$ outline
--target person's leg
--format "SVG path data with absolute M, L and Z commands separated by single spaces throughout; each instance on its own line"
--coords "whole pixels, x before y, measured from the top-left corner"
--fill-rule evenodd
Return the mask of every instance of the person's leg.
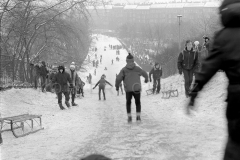
M 45 76 L 41 76 L 41 82 L 42 92 L 44 92 L 46 80 L 46 77 Z
M 61 110 L 62 108 L 62 110 L 65 109 L 62 104 L 62 92 L 57 92 L 58 103 Z
M 157 79 L 157 93 L 161 92 L 160 91 L 160 79 L 161 78 Z
M 101 88 L 99 86 L 99 100 L 101 100 Z
M 76 88 L 73 88 L 73 90 L 71 94 L 72 100 L 72 106 L 77 106 L 77 104 L 73 101 L 75 101 L 76 93 Z
M 133 92 L 126 92 L 126 106 L 128 118 L 128 122 L 131 122 L 132 121 L 131 112 L 131 101 Z
M 184 77 L 185 83 L 185 94 L 188 98 L 189 92 L 188 94 L 189 90 L 189 71 L 187 70 L 183 70 Z
M 70 94 L 68 90 L 67 92 L 64 92 L 65 98 L 65 104 L 66 104 L 68 108 L 70 108 L 69 99 L 70 99 L 69 94 Z
M 134 92 L 133 96 L 134 96 L 136 108 L 137 118 L 136 116 L 137 121 L 140 121 L 141 120 L 140 115 L 141 117 L 141 103 L 140 99 L 141 97 L 141 93 L 139 92 Z
M 156 79 L 153 79 L 153 95 L 155 93 L 156 87 Z
M 38 86 L 38 76 L 36 74 L 34 77 L 34 86 L 36 90 Z
M 105 87 L 102 88 L 102 89 L 104 100 L 106 100 L 105 91 Z

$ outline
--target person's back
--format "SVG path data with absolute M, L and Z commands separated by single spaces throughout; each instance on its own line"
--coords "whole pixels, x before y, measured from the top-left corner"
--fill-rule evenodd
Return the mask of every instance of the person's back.
M 239 46 L 240 38 L 240 0 L 225 0 L 220 7 L 220 11 L 222 23 L 224 27 L 221 31 L 218 32 L 214 38 L 213 44 L 211 48 L 209 56 L 205 59 L 202 65 L 202 71 L 196 74 L 196 79 L 195 83 L 198 84 L 194 89 L 191 94 L 191 99 L 187 107 L 188 111 L 194 108 L 194 103 L 198 93 L 203 87 L 212 77 L 219 69 L 225 71 L 227 78 L 228 76 L 229 81 L 227 101 L 227 106 L 226 115 L 228 122 L 228 131 L 229 137 L 225 151 L 224 160 L 240 160 L 240 107 L 240 103 L 239 99 L 240 95 L 240 44 Z

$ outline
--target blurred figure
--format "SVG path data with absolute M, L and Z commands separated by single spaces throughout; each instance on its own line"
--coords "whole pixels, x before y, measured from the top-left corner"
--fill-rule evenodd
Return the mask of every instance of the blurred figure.
M 122 81 L 119 85 L 119 87 L 121 90 L 122 96 L 123 94 L 123 92 Z M 119 97 L 119 91 L 118 89 L 117 94 Z M 116 78 L 118 76 L 116 73 Z
M 45 90 L 46 80 L 48 72 L 48 70 L 47 70 L 45 61 L 42 61 L 40 67 L 40 72 L 41 84 L 42 92 L 46 91 Z
M 69 88 L 72 90 L 70 90 L 72 101 L 72 106 L 76 106 L 78 105 L 74 102 L 75 100 L 75 99 L 77 88 L 79 88 L 79 83 L 80 79 L 77 73 L 75 67 L 76 69 L 75 64 L 75 62 L 72 62 L 70 66 L 70 77 L 72 81 L 72 85 L 70 86 L 73 88 Z
M 224 28 L 215 35 L 211 49 L 211 53 L 203 62 L 202 67 L 202 71 L 196 74 L 196 85 L 190 95 L 191 97 L 189 104 L 187 107 L 187 112 L 189 115 L 191 110 L 195 109 L 194 103 L 196 98 L 198 94 L 207 83 L 215 74 L 219 69 L 224 70 L 229 81 L 228 88 L 228 95 L 226 101 L 227 103 L 226 116 L 228 123 L 228 140 L 225 151 L 224 160 L 240 160 L 240 44 L 239 46 L 240 38 L 240 0 L 225 0 L 220 7 L 220 11 L 221 19 Z
M 93 89 L 97 88 L 95 87 L 99 85 L 99 100 L 101 100 L 101 90 L 103 92 L 104 100 L 106 100 L 105 91 L 105 89 L 106 83 L 110 85 L 111 87 L 112 85 L 106 80 L 105 79 L 106 77 L 104 73 L 101 77 L 101 78 L 94 87 Z

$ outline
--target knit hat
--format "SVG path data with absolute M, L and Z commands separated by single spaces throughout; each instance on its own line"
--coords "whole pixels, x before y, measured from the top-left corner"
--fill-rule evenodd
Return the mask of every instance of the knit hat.
M 71 70 L 75 70 L 75 62 L 72 62 L 70 66 L 70 68 Z
M 131 53 L 128 53 L 128 55 L 126 59 L 127 62 L 134 62 L 134 58 Z

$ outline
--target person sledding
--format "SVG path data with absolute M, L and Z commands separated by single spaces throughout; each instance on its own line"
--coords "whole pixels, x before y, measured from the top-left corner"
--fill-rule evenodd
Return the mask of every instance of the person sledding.
M 78 105 L 74 102 L 75 100 L 77 88 L 79 88 L 80 79 L 75 69 L 76 67 L 75 68 L 75 64 L 73 61 L 70 66 L 70 77 L 72 81 L 72 84 L 70 90 L 72 101 L 72 106 L 76 106 Z
M 119 89 L 119 84 L 123 81 L 126 94 L 126 99 L 127 101 L 126 106 L 127 110 L 128 120 L 129 123 L 132 122 L 131 109 L 131 102 L 133 96 L 135 99 L 136 109 L 137 115 L 136 119 L 137 121 L 141 121 L 141 99 L 140 101 L 141 95 L 141 85 L 140 76 L 143 76 L 145 79 L 145 83 L 148 83 L 148 76 L 147 72 L 143 70 L 134 63 L 134 57 L 133 57 L 130 52 L 126 59 L 127 65 L 123 68 L 122 68 L 120 72 L 116 78 L 116 82 L 115 85 L 117 92 Z
M 106 77 L 104 73 L 101 77 L 101 78 L 93 88 L 93 89 L 97 88 L 95 87 L 99 85 L 99 100 L 101 100 L 101 90 L 103 92 L 104 100 L 106 100 L 105 91 L 105 89 L 106 83 L 113 87 L 107 80 L 105 80 Z
M 58 99 L 58 103 L 61 110 L 63 110 L 65 109 L 62 104 L 62 94 L 66 95 L 65 96 L 65 103 L 68 108 L 70 108 L 69 99 L 70 99 L 69 96 L 69 87 L 68 82 L 70 85 L 70 87 L 74 87 L 72 85 L 72 81 L 70 77 L 69 73 L 65 72 L 65 67 L 61 65 L 58 68 L 58 73 L 54 76 L 53 81 L 55 87 L 55 91 L 57 95 Z
M 162 74 L 162 68 L 159 63 L 155 63 L 154 67 L 152 69 L 149 73 L 149 76 L 150 82 L 152 81 L 151 77 L 153 74 L 153 95 L 155 92 L 156 91 L 157 95 L 160 91 L 161 87 L 160 81 Z M 156 89 L 156 87 L 157 88 L 157 92 Z

